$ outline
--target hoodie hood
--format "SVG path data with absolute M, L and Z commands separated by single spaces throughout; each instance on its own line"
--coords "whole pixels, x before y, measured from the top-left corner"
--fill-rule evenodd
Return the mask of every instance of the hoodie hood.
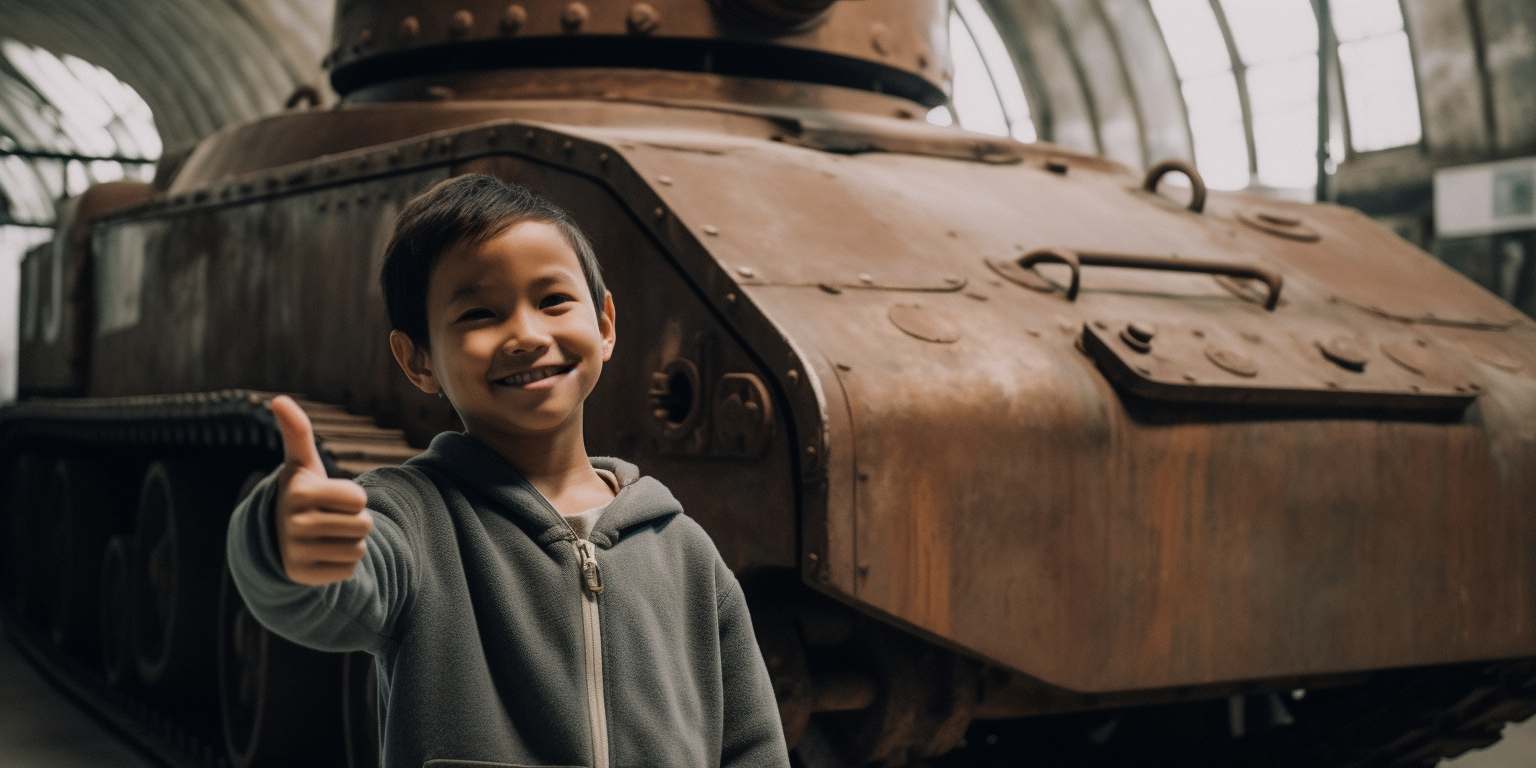
M 436 436 L 426 450 L 406 463 L 435 471 L 451 477 L 460 488 L 476 488 L 494 509 L 522 527 L 541 545 L 572 538 L 571 529 L 543 495 L 508 461 L 483 443 L 465 433 L 445 432 Z M 620 491 L 604 511 L 589 538 L 598 548 L 609 549 L 627 532 L 641 526 L 663 524 L 672 517 L 682 513 L 681 505 L 664 485 L 653 478 L 642 476 L 635 465 L 615 458 L 591 457 L 592 467 L 612 471 L 620 485 Z

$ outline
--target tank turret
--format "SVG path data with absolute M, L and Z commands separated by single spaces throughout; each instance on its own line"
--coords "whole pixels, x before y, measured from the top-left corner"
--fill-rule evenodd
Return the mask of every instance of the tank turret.
M 724 76 L 834 85 L 891 94 L 931 107 L 943 102 L 949 82 L 945 5 L 934 0 L 890 0 L 878 3 L 826 0 L 571 0 L 527 0 L 510 4 L 495 0 L 476 0 L 450 4 L 414 0 L 338 3 L 333 49 L 328 58 L 335 90 L 353 100 L 380 100 L 398 96 L 398 81 L 493 70 L 514 81 L 517 70 L 613 68 L 709 73 Z M 542 76 L 544 86 L 559 89 L 564 76 Z

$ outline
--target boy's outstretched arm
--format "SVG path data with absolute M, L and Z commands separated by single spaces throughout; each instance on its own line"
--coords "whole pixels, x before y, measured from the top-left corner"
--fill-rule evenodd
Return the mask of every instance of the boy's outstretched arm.
M 269 629 L 297 643 L 324 650 L 377 650 L 401 604 L 410 584 L 409 549 L 398 523 L 385 514 L 377 519 L 369 509 L 369 493 L 354 481 L 328 478 L 321 461 L 308 418 L 292 399 L 281 395 L 270 404 L 283 436 L 285 464 L 263 481 L 237 509 L 231 520 L 227 545 L 229 567 L 235 583 L 253 614 Z
M 724 686 L 724 708 L 721 763 L 722 768 L 789 768 L 788 754 L 776 699 L 764 661 L 757 644 L 745 598 L 738 583 L 722 561 L 716 567 L 721 571 L 718 610 L 720 630 L 721 667 Z

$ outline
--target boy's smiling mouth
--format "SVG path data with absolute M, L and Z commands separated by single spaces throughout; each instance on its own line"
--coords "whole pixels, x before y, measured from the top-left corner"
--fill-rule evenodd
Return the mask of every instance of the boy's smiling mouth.
M 495 383 L 508 386 L 525 387 L 532 384 L 552 377 L 570 372 L 577 366 L 574 362 L 564 364 L 540 366 L 495 380 Z

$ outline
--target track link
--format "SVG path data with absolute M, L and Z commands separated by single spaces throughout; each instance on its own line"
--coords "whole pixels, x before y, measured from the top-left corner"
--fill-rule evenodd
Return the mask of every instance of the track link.
M 110 398 L 29 400 L 0 410 L 0 450 L 14 450 L 18 445 L 37 440 L 76 445 L 136 447 L 215 448 L 244 447 L 262 449 L 281 457 L 281 433 L 267 404 L 277 393 L 243 390 L 225 390 L 220 392 Z M 331 474 L 351 478 L 377 467 L 398 465 L 421 451 L 408 445 L 401 431 L 377 427 L 370 417 L 350 414 L 339 406 L 294 398 L 312 421 L 316 437 Z
M 31 400 L 0 409 L 0 460 L 7 461 L 38 446 L 60 455 L 88 449 L 153 454 L 164 451 L 239 451 L 271 468 L 282 461 L 281 433 L 267 403 L 279 393 L 227 389 L 219 392 L 127 397 Z M 170 768 L 230 768 L 222 741 L 199 734 L 135 692 L 110 685 L 99 668 L 57 650 L 48 639 L 48 631 L 29 622 L 6 606 L 2 617 L 5 633 L 42 673 L 142 751 Z M 295 398 L 312 423 L 323 461 L 330 476 L 351 478 L 378 467 L 397 465 L 418 454 L 399 430 L 376 427 L 371 417 L 352 415 L 339 406 Z

